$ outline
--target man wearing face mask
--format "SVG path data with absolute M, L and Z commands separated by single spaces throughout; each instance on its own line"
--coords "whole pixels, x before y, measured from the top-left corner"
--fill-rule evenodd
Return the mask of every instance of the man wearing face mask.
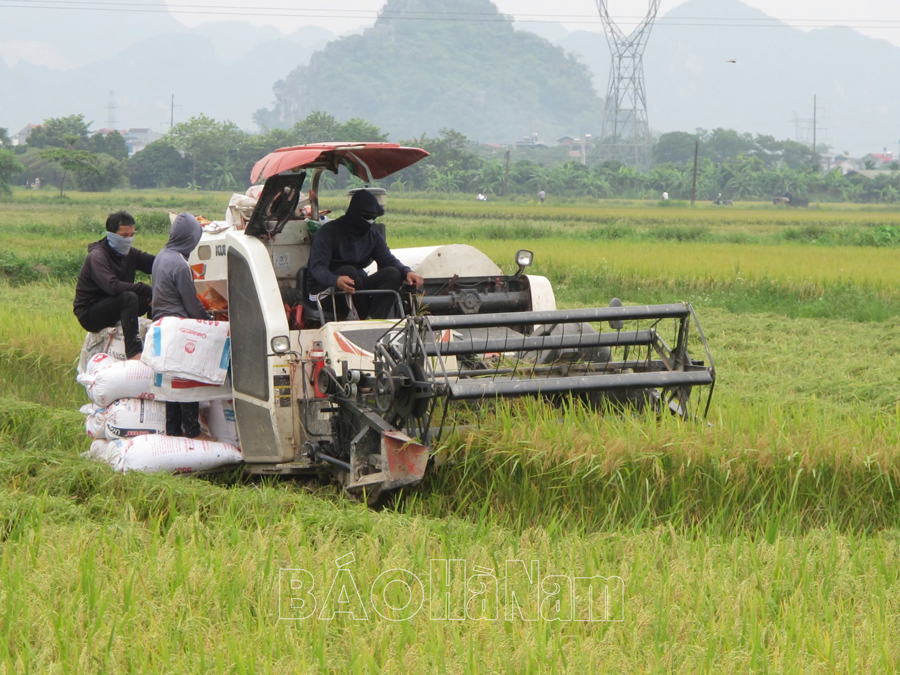
M 354 193 L 345 215 L 324 225 L 316 234 L 311 251 L 309 265 L 308 292 L 313 303 L 318 294 L 331 287 L 354 296 L 357 291 L 384 290 L 399 291 L 402 281 L 421 287 L 424 281 L 420 275 L 414 273 L 391 253 L 383 236 L 373 228 L 374 221 L 385 212 L 375 196 L 364 189 Z M 352 301 L 360 318 L 389 318 L 397 300 L 387 293 L 368 296 L 362 295 Z M 369 277 L 364 270 L 374 261 L 378 266 L 378 271 Z M 339 307 L 339 318 L 344 318 L 349 311 L 349 307 L 342 313 Z
M 135 231 L 135 222 L 132 216 L 123 210 L 109 215 L 106 224 L 106 237 L 88 246 L 88 252 L 77 281 L 74 303 L 74 313 L 82 327 L 89 332 L 97 332 L 121 322 L 123 329 L 127 359 L 139 358 L 143 350 L 138 328 L 138 318 L 148 313 L 151 303 L 151 287 L 144 283 L 135 283 L 136 270 L 151 274 L 155 257 L 132 247 Z

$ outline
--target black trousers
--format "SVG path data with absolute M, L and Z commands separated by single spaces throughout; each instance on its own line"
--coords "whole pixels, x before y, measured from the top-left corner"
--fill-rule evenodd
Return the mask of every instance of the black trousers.
M 199 420 L 199 403 L 195 402 L 189 403 L 166 402 L 166 435 L 180 437 L 195 438 L 200 435 L 201 431 Z
M 399 291 L 402 282 L 400 270 L 390 267 L 378 270 L 375 274 L 368 276 L 362 275 L 354 266 L 344 266 L 334 271 L 339 276 L 348 276 L 352 278 L 357 291 L 385 290 L 390 291 Z M 353 305 L 361 319 L 371 318 L 376 319 L 399 318 L 394 316 L 397 312 L 397 296 L 385 293 L 370 296 L 353 294 Z M 349 307 L 343 311 L 338 302 L 338 313 L 340 318 L 345 318 L 349 311 Z
M 105 299 L 93 305 L 79 318 L 79 322 L 86 331 L 94 333 L 106 328 L 114 327 L 117 322 L 121 322 L 123 329 L 127 359 L 141 353 L 143 346 L 139 335 L 138 318 L 148 313 L 150 309 L 150 297 L 129 291 Z

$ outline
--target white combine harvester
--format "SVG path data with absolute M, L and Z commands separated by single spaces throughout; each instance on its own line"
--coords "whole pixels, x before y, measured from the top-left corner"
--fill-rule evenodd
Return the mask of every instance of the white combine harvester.
M 687 417 L 708 410 L 716 373 L 702 332 L 690 304 L 628 307 L 558 310 L 548 279 L 523 273 L 533 263 L 530 251 L 517 252 L 518 273 L 506 276 L 487 256 L 467 245 L 394 250 L 395 255 L 427 279 L 423 289 L 405 289 L 396 295 L 398 320 L 334 320 L 336 304 L 347 300 L 334 289 L 310 303 L 305 285 L 306 267 L 319 215 L 317 196 L 321 174 L 344 166 L 366 183 L 386 177 L 428 156 L 423 150 L 390 144 L 329 144 L 285 148 L 270 154 L 255 165 L 251 180 L 267 179 L 250 219 L 217 233 L 205 233 L 190 261 L 197 274 L 197 290 L 219 298 L 230 320 L 235 417 L 247 472 L 262 474 L 323 474 L 338 480 L 349 493 L 373 495 L 421 482 L 429 460 L 429 445 L 445 423 L 448 403 L 516 396 L 559 397 L 577 395 L 599 404 L 650 406 Z M 705 353 L 705 361 L 692 360 L 688 350 Z M 699 387 L 710 387 L 701 407 Z M 300 191 L 312 173 L 308 196 Z M 371 189 L 382 200 L 385 191 Z

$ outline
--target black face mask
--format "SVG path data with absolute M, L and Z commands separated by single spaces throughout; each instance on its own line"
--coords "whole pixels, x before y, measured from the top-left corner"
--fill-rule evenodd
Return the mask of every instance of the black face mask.
M 358 213 L 355 217 L 348 218 L 346 225 L 353 234 L 357 236 L 362 236 L 371 230 L 372 224 L 365 218 L 371 214 Z

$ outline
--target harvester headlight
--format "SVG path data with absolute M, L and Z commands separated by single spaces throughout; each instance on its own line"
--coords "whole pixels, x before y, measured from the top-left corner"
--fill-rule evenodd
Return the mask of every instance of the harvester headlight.
M 521 274 L 524 270 L 526 268 L 532 265 L 534 257 L 533 252 L 523 249 L 517 252 L 516 257 L 516 263 L 519 268 L 517 274 Z
M 283 336 L 272 337 L 271 344 L 272 351 L 277 354 L 284 354 L 290 351 L 290 341 L 289 337 Z

